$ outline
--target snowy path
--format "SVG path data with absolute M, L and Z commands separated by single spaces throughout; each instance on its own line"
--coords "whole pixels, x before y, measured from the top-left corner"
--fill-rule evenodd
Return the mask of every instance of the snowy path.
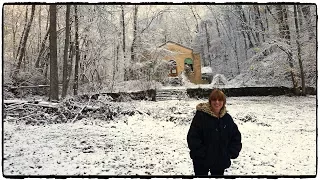
M 186 142 L 186 136 L 196 104 L 205 100 L 186 100 L 188 101 L 137 102 L 130 102 L 132 106 L 145 113 L 131 116 L 122 116 L 109 123 L 99 120 L 82 120 L 75 123 L 57 124 L 42 126 L 32 126 L 5 122 L 3 127 L 4 133 L 4 174 L 9 175 L 83 175 L 175 175 L 189 175 L 193 173 L 192 164 Z M 302 97 L 286 97 L 252 97 L 228 98 L 227 108 L 237 124 L 242 134 L 243 148 L 238 159 L 234 160 L 231 167 L 227 170 L 226 175 L 314 175 L 316 171 L 316 96 Z

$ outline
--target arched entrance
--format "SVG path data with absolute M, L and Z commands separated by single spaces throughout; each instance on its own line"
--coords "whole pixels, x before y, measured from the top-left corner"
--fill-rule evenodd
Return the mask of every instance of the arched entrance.
M 189 67 L 190 67 L 191 71 L 193 71 L 193 60 L 191 58 L 187 58 L 184 60 L 184 64 Z
M 169 66 L 170 76 L 177 76 L 177 64 L 175 60 L 169 60 Z

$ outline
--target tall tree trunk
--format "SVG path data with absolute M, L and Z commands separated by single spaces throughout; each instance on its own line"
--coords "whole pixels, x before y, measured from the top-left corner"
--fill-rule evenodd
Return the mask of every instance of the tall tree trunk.
M 244 11 L 241 5 L 236 5 L 236 8 L 238 13 L 240 17 L 241 25 L 242 30 L 241 30 L 245 39 L 248 39 L 249 44 L 249 48 L 255 47 L 254 46 L 254 44 L 252 40 L 250 35 L 248 26 L 248 22 L 245 15 Z M 246 33 L 246 38 L 245 36 Z M 252 34 L 252 31 L 251 32 Z
M 41 47 L 38 55 L 37 60 L 35 64 L 35 68 L 39 68 L 40 66 L 40 61 L 43 56 L 45 49 L 46 42 L 49 36 L 50 29 L 50 27 L 47 31 L 45 36 L 41 44 Z
M 29 21 L 27 26 L 26 29 L 21 47 L 20 53 L 18 57 L 18 62 L 15 73 L 14 77 L 16 77 L 16 76 L 19 72 L 23 58 L 24 58 L 26 48 L 26 44 L 28 39 L 28 37 L 31 27 L 34 15 L 35 9 L 35 5 L 32 5 L 32 7 L 30 21 Z
M 138 36 L 137 38 L 137 29 L 138 7 L 137 5 L 134 5 L 133 24 L 133 39 L 131 47 L 131 59 L 129 63 L 130 64 L 134 63 L 138 60 L 136 60 L 136 56 L 137 40 Z M 131 68 L 129 68 L 128 67 L 127 79 L 129 80 L 133 73 Z M 130 65 L 128 66 L 130 67 Z
M 65 42 L 64 53 L 63 70 L 63 81 L 62 94 L 62 98 L 65 98 L 67 93 L 68 86 L 67 82 L 68 72 L 68 48 L 70 41 L 69 43 L 70 31 L 70 22 L 69 24 L 70 18 L 70 5 L 67 5 L 66 8 L 66 25 Z
M 136 49 L 137 33 L 137 20 L 138 6 L 136 5 L 134 5 L 134 15 L 133 19 L 134 17 L 133 26 L 133 41 L 131 47 L 131 63 L 134 63 L 136 60 Z
M 49 9 L 50 15 L 50 38 L 49 36 L 50 44 L 50 101 L 58 101 L 59 99 L 58 77 L 57 55 L 57 40 L 56 21 L 56 17 L 57 9 L 55 3 L 54 5 L 50 5 L 50 11 Z
M 120 41 L 118 41 L 119 43 L 117 43 L 117 47 L 116 50 L 117 48 L 116 55 L 116 62 L 118 63 L 115 64 L 116 68 L 116 72 L 119 72 L 119 56 L 120 46 Z
M 195 25 L 196 23 L 196 33 L 200 32 L 199 31 L 199 23 L 196 15 L 193 9 L 192 5 L 189 6 L 189 7 L 193 15 L 196 22 Z
M 219 39 L 221 36 L 221 35 L 218 23 L 217 18 L 215 18 L 216 27 Z
M 125 27 L 125 20 L 124 7 L 125 6 L 121 5 L 121 19 L 120 21 L 122 29 L 122 45 L 123 57 L 124 79 L 125 81 L 128 80 L 127 73 L 128 75 L 128 68 L 126 66 L 126 61 L 127 63 L 126 56 L 126 44 Z
M 121 18 L 122 34 L 122 42 L 123 56 L 125 60 L 126 54 L 126 43 L 125 30 L 125 26 L 124 15 L 125 17 L 124 12 L 124 8 L 122 4 L 121 7 Z
M 236 62 L 238 73 L 239 75 L 241 72 L 240 73 L 239 60 L 237 49 L 237 40 L 234 41 L 234 48 L 235 46 L 234 51 L 236 58 Z
M 69 87 L 69 83 L 71 78 L 72 72 L 73 62 L 73 58 L 75 53 L 73 52 L 75 51 L 74 44 L 73 42 L 70 42 L 69 49 L 70 54 L 69 52 L 68 63 L 68 72 L 67 70 L 68 75 L 66 84 L 68 84 L 65 86 Z M 71 38 L 72 37 L 68 38 L 71 39 Z
M 211 54 L 210 49 L 211 49 L 210 40 L 210 36 L 207 29 L 207 22 L 205 22 L 205 29 L 206 37 L 207 47 L 207 51 L 209 59 L 209 66 L 212 67 L 211 64 L 212 64 L 211 60 L 212 62 L 211 58 Z
M 276 5 L 277 15 L 279 26 L 280 38 L 284 39 L 286 43 L 290 45 L 290 31 L 288 23 L 288 13 L 286 5 Z M 293 62 L 292 53 L 288 53 L 288 60 L 290 68 L 290 72 L 294 90 L 296 95 L 298 92 L 297 82 L 296 80 L 294 72 L 294 67 Z
M 258 5 L 254 5 L 255 17 L 255 24 L 257 29 L 260 25 L 260 31 L 261 29 L 262 33 L 257 32 L 256 35 L 258 39 L 258 40 L 260 44 L 260 35 L 261 33 L 262 42 L 265 42 L 265 28 L 262 22 L 261 16 L 260 12 L 259 7 Z
M 305 79 L 303 67 L 301 56 L 301 52 L 300 35 L 298 22 L 297 11 L 297 5 L 294 5 L 294 11 L 295 25 L 297 37 L 296 40 L 298 53 L 297 57 L 298 55 L 298 59 L 300 70 L 301 79 L 302 89 L 302 95 L 305 96 L 306 94 L 305 83 Z
M 20 54 L 21 49 L 22 47 L 23 41 L 25 34 L 26 28 L 27 30 L 28 18 L 28 6 L 26 6 L 25 20 L 24 24 L 24 28 L 20 38 L 19 44 L 15 59 L 18 59 L 18 57 Z
M 232 29 L 231 24 L 232 24 L 229 16 L 227 16 L 226 15 L 227 21 L 229 24 L 229 30 L 230 34 L 228 34 L 228 32 L 226 28 L 223 24 L 222 22 L 221 24 L 224 29 L 229 40 L 233 51 L 235 55 L 236 61 L 237 63 L 238 73 L 240 73 L 239 63 L 239 59 L 237 49 L 237 44 L 236 39 L 233 39 L 229 36 L 231 36 L 231 30 L 232 32 L 231 27 Z M 247 53 L 246 55 L 247 46 L 246 41 L 244 38 L 245 46 L 245 56 L 247 60 Z M 232 75 L 233 77 L 233 73 L 232 71 Z
M 79 46 L 79 42 L 78 27 L 79 29 L 78 24 L 78 18 L 77 9 L 77 5 L 74 5 L 75 15 L 75 47 L 76 57 L 75 66 L 74 83 L 73 89 L 74 91 L 74 95 L 78 95 L 78 86 L 79 66 L 80 57 Z
M 302 9 L 302 12 L 306 22 L 308 33 L 309 31 L 309 40 L 311 40 L 314 36 L 315 38 L 315 33 L 314 33 L 311 21 L 311 16 L 310 5 L 303 5 L 301 9 Z
M 269 22 L 268 15 L 268 9 L 267 11 L 268 6 L 265 6 L 264 9 L 264 16 L 265 18 L 264 19 L 265 23 L 264 24 L 265 30 L 268 30 L 269 28 L 269 24 L 268 20 Z M 270 36 L 268 32 L 266 35 L 265 33 L 266 38 L 269 38 Z
M 44 66 L 44 73 L 45 79 L 48 79 L 48 69 L 50 57 L 50 53 L 47 53 L 45 59 L 43 66 Z M 49 96 L 50 98 L 50 93 Z
M 278 21 L 279 25 L 280 38 L 283 38 L 286 42 L 286 43 L 290 44 L 290 32 L 288 22 L 288 16 L 287 7 L 284 5 L 276 5 Z
M 48 62 L 43 62 L 48 60 L 46 53 L 46 50 L 47 52 L 48 48 L 46 48 L 46 43 L 49 36 L 50 30 L 50 26 L 49 28 L 50 22 L 50 16 L 48 13 L 46 25 L 46 29 L 47 31 L 43 40 L 41 44 L 41 46 L 35 65 L 36 68 L 41 68 L 41 70 L 39 70 L 39 71 L 44 73 L 46 70 L 45 71 L 46 65 Z
M 13 47 L 12 52 L 12 56 L 15 60 L 17 58 L 16 55 L 17 57 L 16 44 L 16 40 L 17 26 L 17 22 L 18 21 L 14 20 L 14 23 L 12 23 L 12 37 Z M 11 18 L 13 19 L 11 20 L 16 19 L 13 17 L 15 17 L 14 12 L 14 8 L 11 9 L 12 14 Z M 20 15 L 19 16 L 20 18 Z
M 41 6 L 40 4 L 39 9 L 38 23 L 39 27 L 39 34 L 38 38 L 37 51 L 39 52 L 40 51 L 41 43 L 41 34 L 42 36 L 41 31 L 42 33 L 41 23 L 42 19 L 41 18 Z

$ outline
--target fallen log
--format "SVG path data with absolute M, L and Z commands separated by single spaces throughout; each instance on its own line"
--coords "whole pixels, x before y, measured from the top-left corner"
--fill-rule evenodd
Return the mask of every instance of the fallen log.
M 17 89 L 32 88 L 47 88 L 51 86 L 49 85 L 34 85 L 32 86 L 20 86 L 8 87 L 10 90 Z M 59 86 L 62 86 L 62 84 L 59 84 Z
M 5 105 L 13 105 L 13 104 L 17 105 L 26 104 L 30 105 L 46 107 L 53 108 L 58 108 L 58 104 L 60 103 L 46 102 L 48 101 L 34 100 L 30 101 L 22 100 L 14 99 L 16 100 L 5 100 L 3 101 Z
M 4 104 L 21 104 L 26 103 L 29 101 L 23 100 L 4 100 L 4 102 L 3 100 Z

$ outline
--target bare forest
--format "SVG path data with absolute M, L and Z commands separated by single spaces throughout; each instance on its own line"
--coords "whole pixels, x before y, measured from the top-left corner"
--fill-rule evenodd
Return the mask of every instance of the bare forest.
M 194 173 L 187 142 L 187 134 L 199 103 L 207 102 L 213 88 L 223 88 L 227 97 L 226 108 L 241 131 L 243 147 L 238 158 L 232 160 L 232 166 L 224 171 L 227 176 L 294 176 L 315 177 L 317 173 L 317 100 L 316 96 L 317 80 L 317 17 L 315 4 L 286 3 L 278 4 L 179 4 L 132 4 L 128 3 L 80 4 L 21 4 L 3 4 L 2 36 L 3 54 L 2 59 L 3 95 L 2 134 L 3 138 L 2 173 L 7 178 L 17 177 L 60 176 L 64 178 L 68 176 L 108 175 L 115 176 L 180 176 L 184 178 Z M 184 59 L 177 61 L 187 68 L 175 73 L 182 83 L 175 86 L 166 84 L 172 72 L 170 59 L 164 59 L 174 51 L 162 47 L 171 41 L 196 55 L 194 65 L 200 81 L 191 81 L 187 75 L 193 71 Z M 212 82 L 204 82 L 204 72 L 209 72 Z
M 67 96 L 93 92 L 112 92 L 116 83 L 131 81 L 149 82 L 149 87 L 153 83 L 161 82 L 168 76 L 166 66 L 162 60 L 163 53 L 159 50 L 160 46 L 168 41 L 173 41 L 191 48 L 201 55 L 202 67 L 210 66 L 215 74 L 223 74 L 228 80 L 239 79 L 246 81 L 254 80 L 257 84 L 266 84 L 270 86 L 281 86 L 286 85 L 293 88 L 302 89 L 302 95 L 306 87 L 316 87 L 316 4 L 226 4 L 218 5 L 206 4 L 192 5 L 186 4 L 182 5 L 116 4 L 56 4 L 50 5 L 26 4 L 3 4 L 3 54 L 4 98 L 23 97 L 30 93 L 40 95 L 44 92 L 30 87 L 42 85 L 46 90 L 44 94 L 51 100 L 58 100 Z

